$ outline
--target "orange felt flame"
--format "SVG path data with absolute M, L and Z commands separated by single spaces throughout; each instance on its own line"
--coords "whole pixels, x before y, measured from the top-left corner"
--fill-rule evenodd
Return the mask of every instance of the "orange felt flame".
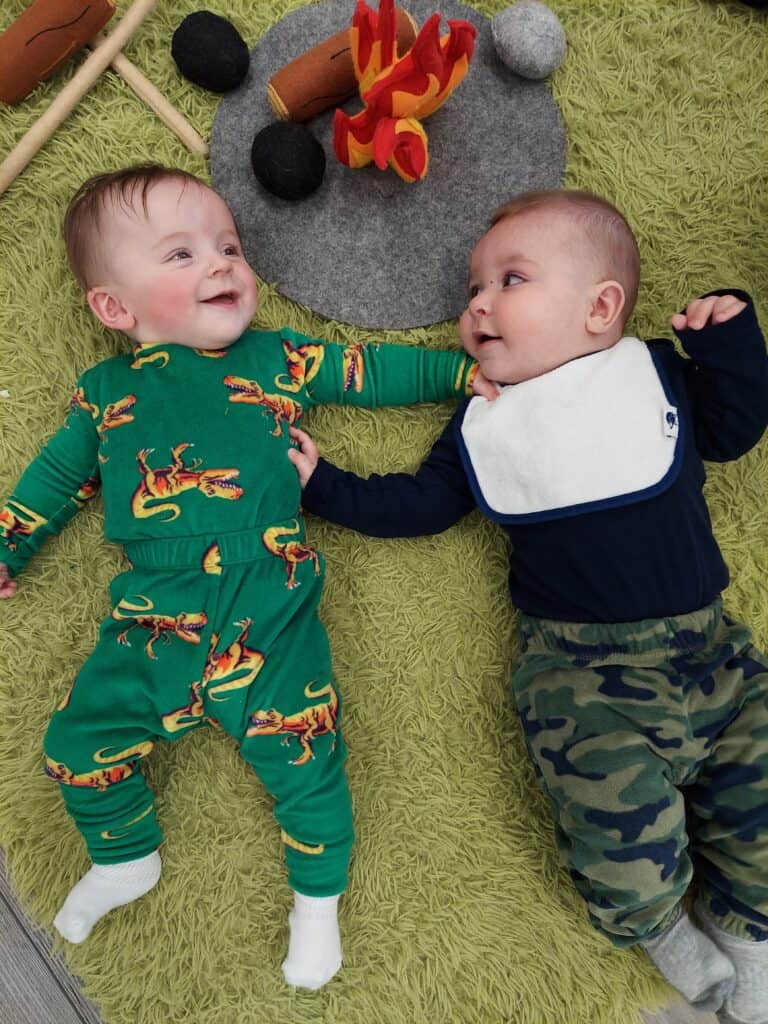
M 408 52 L 398 59 L 396 52 L 394 0 L 380 0 L 378 16 L 362 0 L 358 0 L 350 32 L 352 58 L 364 109 L 353 117 L 338 108 L 334 119 L 334 150 L 340 162 L 353 168 L 364 167 L 372 161 L 381 169 L 391 166 L 407 183 L 423 179 L 429 166 L 427 137 L 420 120 L 434 112 L 444 103 L 466 75 L 473 52 L 476 30 L 468 21 L 448 20 L 449 32 L 441 38 L 439 34 L 440 15 L 435 13 L 425 23 Z

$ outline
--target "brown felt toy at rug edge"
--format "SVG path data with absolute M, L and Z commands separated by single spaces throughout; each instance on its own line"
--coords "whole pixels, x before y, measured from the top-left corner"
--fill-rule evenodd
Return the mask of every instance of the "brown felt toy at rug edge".
M 92 41 L 115 13 L 114 0 L 36 0 L 8 28 L 0 37 L 0 100 L 11 105 L 19 103 L 32 92 L 36 85 L 52 76 L 68 58 Z

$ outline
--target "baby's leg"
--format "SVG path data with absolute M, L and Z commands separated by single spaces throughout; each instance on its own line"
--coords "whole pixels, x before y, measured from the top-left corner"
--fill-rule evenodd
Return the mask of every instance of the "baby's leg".
M 126 623 L 109 618 L 102 626 L 99 643 L 77 677 L 74 686 L 51 719 L 44 742 L 47 775 L 60 783 L 65 805 L 85 841 L 93 866 L 72 889 L 54 920 L 55 927 L 69 942 L 83 942 L 97 921 L 114 908 L 137 900 L 158 882 L 161 864 L 158 848 L 163 839 L 154 813 L 153 796 L 142 773 L 142 759 L 148 754 L 157 735 L 164 732 L 160 719 L 174 725 L 180 720 L 174 710 L 189 703 L 189 680 L 202 677 L 206 651 L 173 638 L 168 644 L 158 644 L 154 659 L 149 656 L 140 628 L 135 629 L 128 643 L 118 641 Z M 135 593 L 152 593 L 159 604 L 177 610 L 175 604 L 165 604 L 165 593 L 158 594 L 160 576 L 156 573 L 151 581 L 137 581 Z M 122 595 L 120 588 L 136 574 L 126 574 L 112 583 L 113 603 Z M 202 716 L 189 715 L 189 727 L 202 723 Z M 184 729 L 165 733 L 171 739 L 183 734 Z
M 588 904 L 590 920 L 618 946 L 642 944 L 664 977 L 696 1007 L 718 1010 L 732 985 L 733 968 L 725 955 L 680 909 L 693 872 L 687 849 L 684 800 L 671 779 L 684 776 L 694 762 L 695 750 L 688 750 L 689 721 L 679 680 L 667 677 L 668 626 L 664 621 L 603 626 L 545 622 L 522 617 L 522 655 L 514 677 L 517 705 L 528 744 L 556 820 L 556 839 L 576 886 Z M 694 636 L 703 626 L 694 621 L 686 624 Z
M 283 564 L 272 558 L 258 573 L 247 573 L 234 590 L 238 604 L 229 610 L 228 621 L 248 622 L 247 633 L 237 639 L 239 664 L 254 667 L 251 673 L 209 682 L 204 696 L 206 712 L 217 719 L 226 731 L 241 740 L 240 750 L 275 800 L 274 812 L 281 829 L 294 905 L 289 915 L 290 939 L 283 971 L 288 984 L 318 990 L 340 970 L 342 956 L 337 911 L 339 895 L 346 888 L 353 833 L 350 798 L 344 768 L 345 750 L 340 731 L 340 701 L 332 678 L 328 640 L 316 613 L 323 577 L 308 560 L 298 566 L 300 586 L 287 590 Z M 217 647 L 222 652 L 234 643 L 231 635 L 223 630 Z M 224 567 L 223 584 L 237 569 Z M 263 654 L 263 664 L 254 659 L 255 648 Z
M 715 675 L 715 693 L 730 688 L 736 690 L 735 699 L 721 716 L 728 722 L 713 744 L 710 753 L 689 796 L 698 822 L 692 833 L 695 866 L 701 884 L 695 919 L 735 965 L 735 987 L 725 1004 L 725 1011 L 736 1024 L 768 1024 L 768 660 L 750 644 L 747 628 L 724 621 L 722 642 L 730 644 L 730 655 L 722 675 Z
M 289 917 L 290 934 L 288 954 L 282 968 L 290 985 L 316 989 L 327 983 L 340 969 L 342 957 L 337 911 L 339 895 L 346 888 L 348 864 L 353 838 L 350 798 L 344 769 L 345 751 L 339 729 L 337 695 L 333 683 L 320 684 L 315 673 L 304 670 L 293 676 L 304 684 L 298 693 L 284 678 L 272 692 L 277 708 L 267 699 L 266 708 L 262 705 L 263 694 L 252 704 L 241 751 L 275 799 L 274 813 L 280 825 L 285 850 L 289 884 L 294 891 L 294 906 Z M 277 656 L 272 664 L 281 667 Z

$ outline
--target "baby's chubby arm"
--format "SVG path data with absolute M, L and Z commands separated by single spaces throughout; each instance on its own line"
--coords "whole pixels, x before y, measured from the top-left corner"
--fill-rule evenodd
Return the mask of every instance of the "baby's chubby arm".
M 12 597 L 17 587 L 12 578 L 17 577 L 29 560 L 51 536 L 56 535 L 98 489 L 100 478 L 98 455 L 99 438 L 96 426 L 98 407 L 86 399 L 85 374 L 79 381 L 64 424 L 48 441 L 27 466 L 8 497 L 0 500 L 0 598 Z
M 282 343 L 293 365 L 290 372 L 298 377 L 300 370 L 306 370 L 303 382 L 301 404 L 306 407 L 325 403 L 351 405 L 372 408 L 449 400 L 475 394 L 491 400 L 496 397 L 496 387 L 479 374 L 477 363 L 461 350 L 438 350 L 416 346 L 374 342 L 343 344 L 308 338 L 286 329 L 281 332 Z

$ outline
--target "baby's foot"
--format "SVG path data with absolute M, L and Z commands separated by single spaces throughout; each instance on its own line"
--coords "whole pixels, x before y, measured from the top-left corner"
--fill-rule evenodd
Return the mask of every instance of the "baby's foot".
M 133 902 L 155 886 L 160 877 L 161 863 L 159 852 L 155 851 L 145 857 L 112 865 L 94 864 L 82 879 L 74 886 L 54 920 L 54 926 L 64 938 L 73 943 L 79 943 L 85 940 L 98 920 L 114 908 Z
M 666 980 L 682 994 L 688 1002 L 700 1010 L 719 1011 L 734 985 L 734 967 L 730 960 L 707 935 L 694 925 L 687 913 L 683 912 L 671 926 L 654 939 L 642 941 L 642 945 Z
M 719 927 L 699 900 L 695 907 L 696 917 L 704 930 L 735 966 L 735 985 L 725 1002 L 724 1010 L 720 1017 L 723 1024 L 766 1024 L 768 1020 L 768 941 L 756 941 L 732 935 Z
M 338 971 L 342 962 L 342 956 L 337 915 L 338 895 L 325 898 L 311 898 L 296 892 L 294 907 L 289 916 L 290 933 L 288 954 L 282 968 L 288 985 L 316 990 L 326 984 Z

